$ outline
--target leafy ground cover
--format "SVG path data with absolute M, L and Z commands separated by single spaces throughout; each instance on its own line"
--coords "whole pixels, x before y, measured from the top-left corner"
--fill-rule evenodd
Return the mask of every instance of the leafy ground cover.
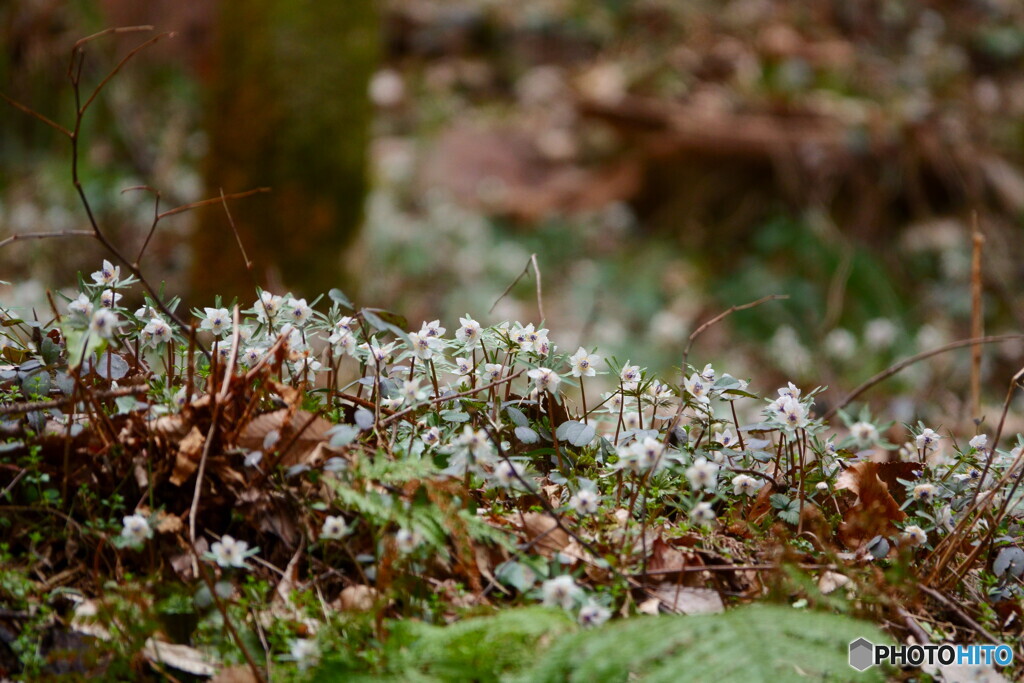
M 177 669 L 199 674 L 241 662 L 253 677 L 355 673 L 458 679 L 473 671 L 556 679 L 571 675 L 621 681 L 638 671 L 655 679 L 709 668 L 741 678 L 768 665 L 754 643 L 769 637 L 775 677 L 807 672 L 799 653 L 826 674 L 844 678 L 845 636 L 816 641 L 811 633 L 854 633 L 856 621 L 814 626 L 822 611 L 862 617 L 887 627 L 892 638 L 1012 639 L 1020 600 L 1020 438 L 982 432 L 964 437 L 917 424 L 896 427 L 866 413 L 837 412 L 832 423 L 817 413 L 818 388 L 784 387 L 761 399 L 749 382 L 707 365 L 670 384 L 639 367 L 586 349 L 560 350 L 543 327 L 515 322 L 484 326 L 467 314 L 452 331 L 436 320 L 412 327 L 396 313 L 354 306 L 338 289 L 313 302 L 260 290 L 253 303 L 192 310 L 188 329 L 174 326 L 174 300 L 161 306 L 149 298 L 134 312 L 120 304 L 140 283 L 107 260 L 43 323 L 5 316 L 3 545 L 8 671 L 32 675 L 66 669 L 126 676 Z M 691 645 L 718 652 L 718 638 L 749 654 L 695 662 Z M 720 617 L 697 616 L 760 600 L 790 605 L 762 612 L 741 607 Z M 602 373 L 615 389 L 587 392 Z M 774 637 L 793 619 L 793 644 Z M 735 631 L 761 622 L 767 633 Z M 652 622 L 659 613 L 692 615 Z

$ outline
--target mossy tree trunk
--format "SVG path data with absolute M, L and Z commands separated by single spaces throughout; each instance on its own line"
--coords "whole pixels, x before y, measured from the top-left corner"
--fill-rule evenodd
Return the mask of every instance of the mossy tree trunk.
M 207 107 L 208 154 L 205 172 L 208 197 L 268 186 L 273 192 L 231 202 L 230 209 L 261 286 L 284 286 L 298 295 L 310 295 L 345 283 L 340 255 L 357 231 L 367 184 L 366 159 L 371 111 L 366 88 L 378 56 L 377 10 L 373 0 L 318 2 L 307 0 L 221 0 L 214 65 L 210 77 Z M 203 209 L 193 239 L 192 297 L 199 303 L 219 294 L 252 300 L 252 283 L 222 207 Z

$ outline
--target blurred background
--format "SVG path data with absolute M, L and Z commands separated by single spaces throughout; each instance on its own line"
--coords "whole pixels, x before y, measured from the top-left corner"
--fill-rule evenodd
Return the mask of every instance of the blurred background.
M 147 24 L 176 34 L 142 53 L 109 85 L 84 126 L 82 174 L 101 224 L 135 254 L 152 224 L 153 196 L 122 189 L 143 184 L 160 189 L 163 208 L 262 186 L 274 191 L 229 204 L 261 286 L 308 296 L 339 286 L 360 302 L 402 312 L 413 325 L 440 317 L 451 328 L 467 311 L 486 324 L 506 319 L 538 322 L 533 279 L 527 276 L 488 314 L 493 303 L 537 252 L 552 340 L 567 351 L 581 344 L 661 372 L 677 364 L 687 336 L 701 322 L 727 307 L 776 293 L 791 297 L 733 316 L 701 337 L 691 357 L 769 389 L 784 378 L 846 390 L 896 359 L 970 334 L 971 217 L 975 212 L 985 239 L 982 274 L 986 333 L 1017 332 L 1022 326 L 1024 172 L 1024 4 L 1013 0 L 691 0 L 592 0 L 305 2 L 290 0 L 18 0 L 0 5 L 0 84 L 6 94 L 69 126 L 75 116 L 66 63 L 74 41 L 108 26 Z M 44 126 L 8 107 L 0 110 L 0 239 L 13 233 L 86 228 L 69 179 L 69 143 Z M 209 207 L 163 220 L 142 262 L 152 278 L 196 305 L 211 305 L 214 293 L 251 302 L 253 286 L 222 207 Z M 74 287 L 76 271 L 92 272 L 104 254 L 87 239 L 15 242 L 0 253 L 0 299 L 11 306 L 45 306 L 45 289 Z M 914 366 L 876 397 L 895 419 L 961 420 L 967 395 L 968 355 L 962 351 Z M 1021 343 L 986 348 L 985 390 L 997 403 L 1021 361 Z M 148 34 L 128 34 L 91 43 L 84 81 L 92 85 Z M 927 395 L 930 415 L 916 403 Z

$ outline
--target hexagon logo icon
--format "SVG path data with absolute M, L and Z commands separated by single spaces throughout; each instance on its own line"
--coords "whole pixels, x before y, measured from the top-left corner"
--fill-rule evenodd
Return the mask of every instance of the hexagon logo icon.
M 849 665 L 859 671 L 863 671 L 874 665 L 874 647 L 872 643 L 864 638 L 860 638 L 849 643 Z

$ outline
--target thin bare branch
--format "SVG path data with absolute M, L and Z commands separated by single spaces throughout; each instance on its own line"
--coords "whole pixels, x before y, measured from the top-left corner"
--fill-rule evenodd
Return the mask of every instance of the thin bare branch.
M 546 319 L 543 308 L 541 277 L 537 262 L 536 255 L 534 252 L 526 264 L 522 272 L 508 285 L 491 306 L 488 313 L 491 313 L 497 305 L 514 287 L 529 271 L 532 265 L 537 279 L 536 292 L 539 312 L 542 321 Z
M 246 269 L 249 274 L 253 284 L 256 289 L 261 288 L 255 274 L 254 265 L 253 261 L 249 258 L 244 246 L 242 239 L 229 208 L 227 200 L 228 198 L 224 193 L 223 188 L 219 188 L 221 201 L 222 205 L 244 261 Z
M 206 465 L 218 425 L 221 408 L 227 398 L 234 366 L 237 356 L 240 337 L 240 313 L 239 308 L 236 304 L 233 309 L 233 329 L 231 347 L 229 358 L 224 368 L 222 385 L 216 397 L 213 407 L 211 422 L 206 438 L 197 471 L 194 493 L 189 515 L 189 528 L 190 542 L 194 545 L 196 537 L 196 522 L 200 501 Z
M 210 205 L 218 204 L 229 199 L 239 199 L 257 194 L 270 192 L 272 188 L 266 187 L 262 187 L 250 190 L 207 199 L 175 207 L 159 214 L 159 219 L 185 212 L 192 209 Z
M 88 43 L 99 38 L 109 35 L 152 31 L 156 28 L 151 25 L 136 25 L 138 26 L 117 27 L 113 27 L 105 29 L 79 40 L 73 45 L 72 52 L 75 52 Z
M 147 185 L 140 185 L 122 189 L 121 194 L 130 191 L 146 191 L 151 192 L 154 196 L 154 206 L 153 219 L 151 226 L 134 262 L 135 266 L 138 267 L 152 237 L 155 233 L 159 219 L 159 211 L 162 195 L 160 191 Z
M 76 402 L 72 396 L 67 396 L 59 399 L 0 405 L 0 415 L 23 413 L 64 407 Z M 135 395 L 145 395 L 149 390 L 149 385 L 140 385 L 119 388 L 110 390 L 92 392 L 92 396 L 98 400 Z
M 972 249 L 971 272 L 971 337 L 976 338 L 984 337 L 983 305 L 982 298 L 982 248 L 985 240 L 980 228 L 976 210 L 972 217 Z M 981 345 L 974 345 L 971 349 L 970 400 L 971 419 L 980 418 L 981 390 L 981 373 L 982 351 Z
M 917 362 L 942 353 L 964 347 L 1024 339 L 1024 335 L 1016 334 L 1012 335 L 1000 335 L 960 340 L 920 353 L 898 362 L 885 370 L 878 373 L 859 385 L 822 416 L 826 421 L 847 405 L 869 389 Z
M 33 110 L 0 92 L 0 97 L 13 107 L 38 120 L 69 137 L 72 137 L 72 132 L 63 126 L 57 123 L 40 113 Z
M 164 38 L 175 36 L 175 32 L 165 32 L 151 38 L 130 51 L 107 75 L 96 87 L 93 92 L 83 105 L 79 109 L 79 114 L 84 114 L 89 107 L 95 100 L 103 89 L 110 81 L 135 55 Z M 77 45 L 75 49 L 79 49 Z
M 72 230 L 70 231 L 36 232 L 14 234 L 0 241 L 0 249 L 11 243 L 22 240 L 31 239 L 38 239 L 68 237 L 93 237 L 93 232 L 89 230 Z
M 789 298 L 789 295 L 785 295 L 776 294 L 766 296 L 754 301 L 745 304 L 733 306 L 712 318 L 701 325 L 689 336 L 687 345 L 683 353 L 681 369 L 684 375 L 686 372 L 688 357 L 691 350 L 696 339 L 709 328 L 727 317 L 733 313 L 753 308 L 774 300 L 784 300 Z
M 542 290 L 541 273 L 538 266 L 536 253 L 531 254 L 531 261 L 536 278 L 536 294 L 539 313 L 541 321 L 546 320 L 543 304 Z

